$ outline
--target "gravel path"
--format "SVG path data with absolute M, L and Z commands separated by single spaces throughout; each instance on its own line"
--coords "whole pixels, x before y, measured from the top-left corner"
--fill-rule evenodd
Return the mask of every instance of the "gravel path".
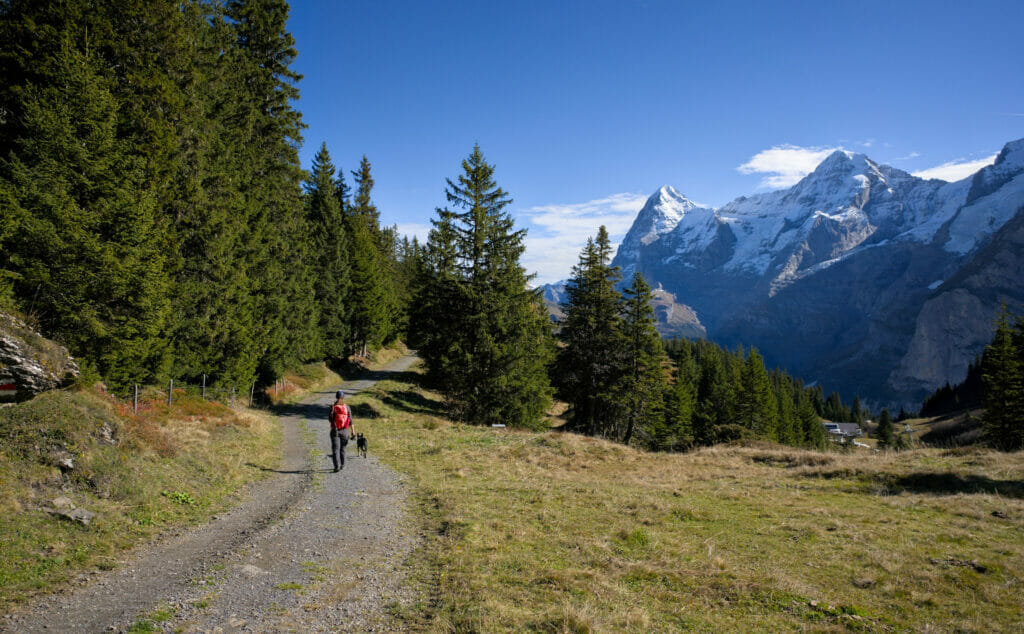
M 117 570 L 80 578 L 80 585 L 63 594 L 44 596 L 5 618 L 0 627 L 3 632 L 85 632 L 124 631 L 144 617 L 163 631 L 208 632 L 268 632 L 379 631 L 396 627 L 388 621 L 389 605 L 407 605 L 416 599 L 403 584 L 402 564 L 419 539 L 407 513 L 401 477 L 372 457 L 373 421 L 355 420 L 355 427 L 371 438 L 369 459 L 357 458 L 353 442 L 349 444 L 345 469 L 331 474 L 326 416 L 334 389 L 309 396 L 280 417 L 284 430 L 284 458 L 281 468 L 250 487 L 241 505 L 203 525 L 135 552 Z M 365 379 L 344 384 L 347 394 L 357 393 L 390 374 L 408 369 L 414 358 L 405 356 Z

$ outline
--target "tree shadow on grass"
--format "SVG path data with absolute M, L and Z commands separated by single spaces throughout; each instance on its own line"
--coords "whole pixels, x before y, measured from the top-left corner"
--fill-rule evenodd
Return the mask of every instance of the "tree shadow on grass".
M 391 407 L 408 413 L 440 416 L 444 414 L 443 403 L 429 399 L 417 392 L 410 390 L 402 390 L 404 391 L 390 392 L 379 399 Z
M 903 490 L 914 493 L 941 495 L 953 495 L 961 493 L 996 494 L 1016 498 L 1024 498 L 1024 480 L 1000 480 L 978 475 L 964 475 L 948 472 L 923 472 L 903 475 L 888 474 L 886 479 L 891 489 Z
M 977 494 L 995 494 L 1015 498 L 1024 498 L 1024 480 L 1001 480 L 973 474 L 964 475 L 952 472 L 922 472 L 906 474 L 882 473 L 852 468 L 841 468 L 809 471 L 802 474 L 805 478 L 848 479 L 863 482 L 876 490 L 880 489 L 890 494 L 897 494 L 903 492 L 936 495 Z
M 381 370 L 377 371 L 371 371 L 365 378 L 377 381 L 393 381 L 412 384 L 419 385 L 422 379 L 422 375 L 416 372 L 406 370 L 400 371 Z
M 381 415 L 370 403 L 360 403 L 353 405 L 349 405 L 353 419 L 356 423 L 360 420 L 373 419 L 378 419 Z

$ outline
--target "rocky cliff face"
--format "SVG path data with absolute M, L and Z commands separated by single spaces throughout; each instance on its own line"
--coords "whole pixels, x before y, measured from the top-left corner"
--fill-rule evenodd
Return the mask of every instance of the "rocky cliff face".
M 650 197 L 613 260 L 629 275 L 636 270 L 693 309 L 710 338 L 726 345 L 741 343 L 758 347 L 769 362 L 848 394 L 858 393 L 879 404 L 917 405 L 922 397 L 947 381 L 958 381 L 991 336 L 991 320 L 1001 301 L 1024 306 L 1018 227 L 1024 204 L 1024 139 L 1007 144 L 994 164 L 957 183 L 921 179 L 854 153 L 836 151 L 793 188 L 738 199 L 718 209 L 696 205 L 671 188 L 663 188 Z
M 0 313 L 0 397 L 4 400 L 25 400 L 41 392 L 55 388 L 79 375 L 78 367 L 66 349 L 36 333 L 20 319 L 5 313 Z
M 935 287 L 918 312 L 914 325 L 914 330 L 906 352 L 888 379 L 896 390 L 911 392 L 930 391 L 948 381 L 960 381 L 965 375 L 969 364 L 991 340 L 994 321 L 1003 303 L 1019 311 L 1024 304 L 1024 207 L 1020 207 L 1012 220 L 1005 225 L 948 280 Z

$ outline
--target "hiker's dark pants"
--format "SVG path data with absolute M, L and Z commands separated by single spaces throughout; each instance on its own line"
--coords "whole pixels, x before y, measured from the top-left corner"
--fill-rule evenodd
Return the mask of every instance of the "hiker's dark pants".
M 343 468 L 345 460 L 345 448 L 349 440 L 349 429 L 337 430 L 332 428 L 330 433 L 332 452 L 332 459 L 335 470 Z

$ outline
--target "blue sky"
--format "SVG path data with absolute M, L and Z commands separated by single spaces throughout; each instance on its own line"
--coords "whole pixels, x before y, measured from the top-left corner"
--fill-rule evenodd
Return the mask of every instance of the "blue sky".
M 990 162 L 1005 142 L 1024 137 L 1024 2 L 825 2 L 719 2 L 603 1 L 429 2 L 293 0 L 289 25 L 300 53 L 293 68 L 304 75 L 298 106 L 308 127 L 301 156 L 305 168 L 324 141 L 337 165 L 353 170 L 364 153 L 371 161 L 376 182 L 374 196 L 384 223 L 424 238 L 436 206 L 444 205 L 444 178 L 454 176 L 477 141 L 496 168 L 497 181 L 515 199 L 510 212 L 529 231 L 523 263 L 543 283 L 566 277 L 585 239 L 606 223 L 614 241 L 621 238 L 646 196 L 667 183 L 696 201 L 717 206 L 737 197 L 791 184 L 833 148 L 854 150 L 907 171 L 954 179 Z

